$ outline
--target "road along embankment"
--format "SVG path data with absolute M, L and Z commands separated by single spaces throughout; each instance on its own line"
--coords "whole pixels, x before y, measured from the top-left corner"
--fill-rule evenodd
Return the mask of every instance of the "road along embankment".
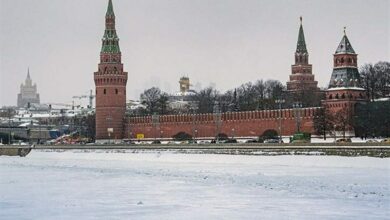
M 57 151 L 74 150 L 86 152 L 94 151 L 115 152 L 127 152 L 131 153 L 152 152 L 156 152 L 167 151 L 175 153 L 215 154 L 248 155 L 267 155 L 271 156 L 284 155 L 326 155 L 349 156 L 362 156 L 381 157 L 383 158 L 390 157 L 390 145 L 378 143 L 371 144 L 363 143 L 334 144 L 328 143 L 322 143 L 320 144 L 279 144 L 275 145 L 257 144 L 190 144 L 164 145 L 160 144 L 156 145 L 102 145 L 38 145 L 33 148 L 33 150 L 48 151 Z M 7 148 L 11 148 L 14 146 L 7 146 Z

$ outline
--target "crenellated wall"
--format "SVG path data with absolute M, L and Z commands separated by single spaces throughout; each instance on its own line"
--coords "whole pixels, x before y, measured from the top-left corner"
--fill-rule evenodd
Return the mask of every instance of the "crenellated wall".
M 128 117 L 126 123 L 124 136 L 128 138 L 135 138 L 137 134 L 144 134 L 145 138 L 169 138 L 181 131 L 188 133 L 197 138 L 202 137 L 215 137 L 217 133 L 224 133 L 229 136 L 240 137 L 252 137 L 261 135 L 266 130 L 273 129 L 279 132 L 279 122 L 281 122 L 281 131 L 282 135 L 291 135 L 296 132 L 296 118 L 300 118 L 301 131 L 313 133 L 313 120 L 315 113 L 319 108 L 304 108 L 300 109 L 281 109 L 281 117 L 279 117 L 279 110 L 248 111 L 244 112 L 232 112 L 222 113 L 219 121 L 217 115 L 212 113 L 206 114 L 163 115 L 152 119 L 152 116 L 138 117 Z

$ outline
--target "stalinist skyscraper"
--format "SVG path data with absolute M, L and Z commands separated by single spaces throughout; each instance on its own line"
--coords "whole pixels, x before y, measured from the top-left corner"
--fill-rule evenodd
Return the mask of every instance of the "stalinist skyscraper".
M 21 84 L 20 88 L 20 92 L 17 97 L 17 106 L 20 108 L 28 106 L 30 104 L 34 104 L 32 103 L 39 104 L 40 102 L 40 98 L 38 93 L 37 92 L 37 86 L 35 83 L 33 84 L 31 79 L 29 70 L 28 69 L 27 77 L 25 81 L 25 84 Z

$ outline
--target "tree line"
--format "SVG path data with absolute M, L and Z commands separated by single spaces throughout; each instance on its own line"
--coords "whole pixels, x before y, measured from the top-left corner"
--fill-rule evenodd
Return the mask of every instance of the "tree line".
M 324 92 L 314 92 L 310 90 L 303 90 L 299 92 L 287 92 L 284 84 L 277 80 L 258 80 L 254 82 L 248 82 L 222 93 L 214 88 L 210 87 L 205 88 L 199 91 L 191 97 L 193 104 L 185 106 L 179 109 L 173 109 L 169 108 L 169 95 L 165 92 L 156 87 L 145 90 L 140 96 L 140 101 L 146 107 L 143 109 L 138 109 L 130 113 L 132 115 L 148 115 L 157 114 L 161 115 L 170 114 L 203 113 L 246 111 L 285 108 L 291 108 L 294 103 L 298 102 L 302 104 L 302 107 L 316 107 L 321 106 L 321 100 L 325 100 Z M 386 130 L 375 126 L 380 126 L 384 125 L 390 127 L 386 119 L 378 116 L 387 116 L 390 111 L 387 105 L 373 104 L 381 98 L 389 97 L 390 93 L 390 62 L 384 62 L 382 61 L 375 64 L 365 64 L 360 67 L 359 72 L 361 77 L 360 84 L 365 90 L 370 102 L 363 106 L 357 106 L 354 118 L 347 117 L 348 113 L 343 110 L 333 115 L 326 106 L 316 113 L 317 114 L 314 120 L 314 127 L 317 134 L 331 134 L 335 130 L 344 132 L 350 127 L 354 127 L 357 132 L 363 136 L 371 135 L 378 135 L 377 130 Z M 281 106 L 275 101 L 279 99 L 284 101 Z M 371 117 L 364 117 L 370 112 Z

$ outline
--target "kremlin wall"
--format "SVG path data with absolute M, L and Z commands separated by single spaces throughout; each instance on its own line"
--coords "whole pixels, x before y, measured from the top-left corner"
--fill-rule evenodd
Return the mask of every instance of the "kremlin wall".
M 289 109 L 273 110 L 221 113 L 220 115 L 212 113 L 206 114 L 165 115 L 159 116 L 157 120 L 153 120 L 153 116 L 139 117 L 132 117 L 127 119 L 125 135 L 126 138 L 136 138 L 138 134 L 143 134 L 145 138 L 170 138 L 179 132 L 185 132 L 196 138 L 213 138 L 222 133 L 232 137 L 256 137 L 262 134 L 265 130 L 272 129 L 277 131 L 284 136 L 295 134 L 298 125 L 300 127 L 300 131 L 313 133 L 313 119 L 316 111 L 320 108 L 302 108 L 298 109 Z M 279 129 L 279 124 L 281 125 Z
M 190 114 L 135 117 L 125 117 L 126 105 L 126 88 L 128 73 L 124 72 L 118 38 L 115 27 L 115 17 L 112 0 L 109 0 L 105 21 L 106 27 L 102 41 L 102 48 L 100 54 L 100 62 L 98 66 L 98 71 L 94 73 L 96 89 L 96 140 L 132 138 L 170 138 L 180 132 L 185 132 L 196 138 L 214 138 L 218 134 L 224 133 L 230 137 L 256 137 L 262 134 L 265 130 L 272 129 L 284 136 L 293 134 L 298 131 L 314 133 L 313 120 L 317 111 L 325 106 L 333 113 L 343 110 L 348 117 L 352 117 L 355 103 L 367 101 L 363 89 L 358 86 L 360 82 L 357 64 L 357 56 L 344 30 L 344 35 L 334 55 L 334 67 L 328 89 L 324 91 L 326 98 L 321 106 L 313 108 L 303 108 L 238 112 L 199 114 Z M 313 93 L 319 92 L 318 84 L 312 72 L 312 66 L 309 62 L 309 55 L 306 46 L 301 17 L 297 46 L 295 53 L 295 64 L 293 64 L 289 82 L 287 82 L 287 92 L 294 93 L 309 89 Z M 353 128 L 349 128 L 349 134 L 353 134 Z

